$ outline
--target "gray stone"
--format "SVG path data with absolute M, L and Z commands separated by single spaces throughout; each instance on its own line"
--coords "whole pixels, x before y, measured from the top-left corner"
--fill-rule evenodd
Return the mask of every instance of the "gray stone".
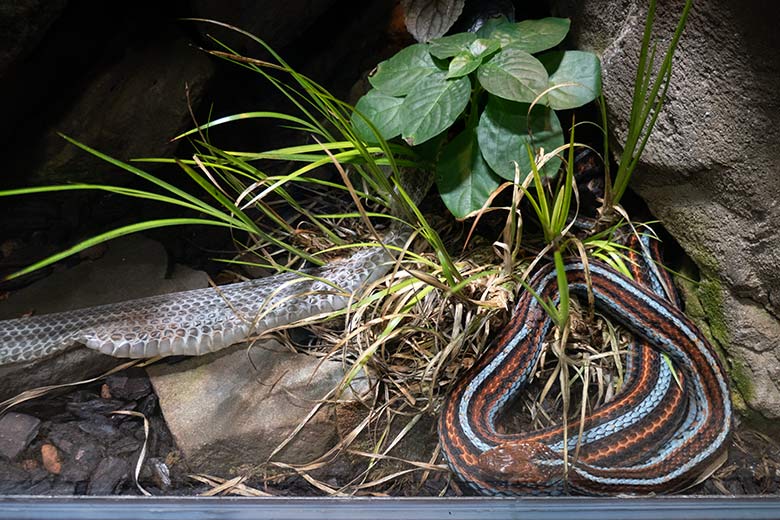
M 65 456 L 62 461 L 63 468 L 60 475 L 65 481 L 76 482 L 87 481 L 101 462 L 103 455 L 101 447 L 90 438 L 86 442 L 80 443 L 73 450 L 65 452 Z
M 1 492 L 14 484 L 25 482 L 28 478 L 27 472 L 10 463 L 0 459 L 0 492 Z
M 309 413 L 318 400 L 322 399 L 344 376 L 343 364 L 291 352 L 271 340 L 257 344 L 249 350 L 243 344 L 200 358 L 190 358 L 176 365 L 156 364 L 147 368 L 168 426 L 192 471 L 227 476 L 251 470 L 266 461 L 271 453 Z M 314 460 L 333 446 L 341 428 L 347 430 L 349 426 L 339 425 L 333 417 L 333 408 L 326 407 L 319 411 L 291 443 L 273 459 L 289 463 L 302 463 Z M 358 379 L 356 388 L 359 393 L 365 388 L 366 380 Z M 353 394 L 347 391 L 340 399 L 349 400 Z
M 780 175 L 777 170 L 780 159 L 780 127 L 776 120 L 780 107 L 776 89 L 780 76 L 780 56 L 777 52 L 776 21 L 780 15 L 780 3 L 702 0 L 695 3 L 677 51 L 668 99 L 631 185 L 646 200 L 651 209 L 699 267 L 709 290 L 699 294 L 714 336 L 727 352 L 735 381 L 749 407 L 770 419 L 780 419 L 780 389 L 776 382 L 780 373 L 780 258 Z M 647 2 L 599 0 L 553 0 L 558 14 L 572 17 L 574 44 L 601 53 L 610 128 L 616 146 L 624 141 Z M 655 32 L 663 37 L 658 50 L 667 44 L 684 2 L 678 0 L 659 3 Z M 737 366 L 747 371 L 739 377 Z
M 0 454 L 10 460 L 16 459 L 28 446 L 35 437 L 37 435 L 41 421 L 35 417 L 24 414 L 10 412 L 0 418 Z
M 170 474 L 170 470 L 167 464 L 162 459 L 152 457 L 146 463 L 146 465 L 149 469 L 150 475 L 156 486 L 162 490 L 168 490 L 172 484 Z
M 105 380 L 112 397 L 129 401 L 135 401 L 145 396 L 151 392 L 151 388 L 150 383 L 142 369 L 132 369 L 119 374 L 110 376 Z
M 80 181 L 125 184 L 132 178 L 130 174 L 118 176 L 116 168 L 70 144 L 59 133 L 73 137 L 93 148 L 125 161 L 139 157 L 164 157 L 172 155 L 180 143 L 170 140 L 193 123 L 187 107 L 187 91 L 192 105 L 196 109 L 214 70 L 212 61 L 203 53 L 195 51 L 187 38 L 165 38 L 165 44 L 129 46 L 118 60 L 94 72 L 88 83 L 81 88 L 80 95 L 61 111 L 39 140 L 24 144 L 35 147 L 25 162 L 17 162 L 11 167 L 30 184 L 55 184 Z
M 87 489 L 87 495 L 111 495 L 118 484 L 124 479 L 127 474 L 128 466 L 127 462 L 123 459 L 111 456 L 108 456 L 99 463 L 92 476 Z
M 106 254 L 95 262 L 83 262 L 75 267 L 59 271 L 29 287 L 15 292 L 0 306 L 0 320 L 15 317 L 31 311 L 42 314 L 203 287 L 208 285 L 206 274 L 177 265 L 171 277 L 166 279 L 167 256 L 160 243 L 138 236 L 129 236 L 110 242 Z M 124 361 L 84 348 L 74 348 L 59 355 L 33 363 L 0 366 L 0 399 L 6 399 L 30 388 L 80 380 L 95 376 Z

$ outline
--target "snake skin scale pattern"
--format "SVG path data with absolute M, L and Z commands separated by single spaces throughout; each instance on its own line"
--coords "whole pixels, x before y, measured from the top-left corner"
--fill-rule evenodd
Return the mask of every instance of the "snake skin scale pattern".
M 219 350 L 243 341 L 266 330 L 320 314 L 343 309 L 360 289 L 380 278 L 390 269 L 393 259 L 385 248 L 368 247 L 358 251 L 347 259 L 298 273 L 288 272 L 260 279 L 221 286 L 168 294 L 71 311 L 0 321 L 0 365 L 31 361 L 53 355 L 72 346 L 81 345 L 115 357 L 138 358 L 173 355 L 201 355 Z M 406 235 L 399 232 L 390 232 L 384 243 L 402 244 Z

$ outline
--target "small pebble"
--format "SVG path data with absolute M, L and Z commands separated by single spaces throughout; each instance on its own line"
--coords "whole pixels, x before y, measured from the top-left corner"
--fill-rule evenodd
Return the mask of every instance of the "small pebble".
M 51 444 L 45 444 L 41 446 L 41 452 L 43 464 L 49 473 L 57 475 L 61 473 L 62 469 L 62 465 L 59 453 L 56 447 Z
M 171 487 L 170 470 L 165 462 L 158 458 L 150 458 L 147 463 L 151 469 L 151 476 L 157 487 L 162 490 L 166 490 Z
M 25 459 L 21 461 L 20 466 L 22 468 L 26 471 L 30 472 L 39 468 L 41 464 L 37 460 L 33 459 Z

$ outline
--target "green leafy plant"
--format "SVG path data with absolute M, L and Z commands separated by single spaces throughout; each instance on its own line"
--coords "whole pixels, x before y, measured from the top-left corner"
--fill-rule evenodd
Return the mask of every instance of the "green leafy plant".
M 407 47 L 388 60 L 379 64 L 369 80 L 373 88 L 358 101 L 352 120 L 357 135 L 371 144 L 380 136 L 387 141 L 397 137 L 429 154 L 438 156 L 436 182 L 443 201 L 456 217 L 461 218 L 481 208 L 502 179 L 514 180 L 516 163 L 524 174 L 532 169 L 525 147 L 530 146 L 534 153 L 559 149 L 564 143 L 563 131 L 555 111 L 576 108 L 594 100 L 601 93 L 601 71 L 598 57 L 588 52 L 551 50 L 565 38 L 570 26 L 569 19 L 546 18 L 538 20 L 486 24 L 475 33 L 460 33 Z M 552 157 L 539 172 L 545 177 L 553 177 L 560 166 L 560 158 Z

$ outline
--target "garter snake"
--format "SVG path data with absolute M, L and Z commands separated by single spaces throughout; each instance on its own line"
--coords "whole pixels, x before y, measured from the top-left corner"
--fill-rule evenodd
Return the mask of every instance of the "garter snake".
M 660 493 L 679 491 L 694 484 L 722 463 L 731 426 L 732 409 L 725 372 L 716 353 L 695 326 L 662 294 L 663 281 L 645 246 L 634 272 L 642 286 L 596 261 L 589 264 L 590 285 L 582 262 L 573 259 L 564 265 L 571 293 L 583 296 L 591 290 L 597 310 L 620 322 L 638 337 L 630 349 L 626 386 L 614 401 L 593 412 L 585 421 L 582 437 L 576 434 L 580 423 L 569 425 L 567 433 L 569 451 L 579 442 L 583 447 L 577 460 L 563 458 L 564 429 L 559 426 L 532 433 L 500 433 L 497 422 L 503 410 L 523 390 L 541 354 L 543 341 L 552 328 L 552 321 L 528 290 L 520 296 L 509 326 L 446 397 L 439 423 L 439 434 L 445 459 L 458 477 L 483 494 L 505 495 L 524 494 L 558 494 L 568 491 L 585 494 Z M 529 283 L 540 298 L 557 300 L 554 266 L 543 267 Z M 681 371 L 681 386 L 674 383 L 658 352 L 666 353 Z

